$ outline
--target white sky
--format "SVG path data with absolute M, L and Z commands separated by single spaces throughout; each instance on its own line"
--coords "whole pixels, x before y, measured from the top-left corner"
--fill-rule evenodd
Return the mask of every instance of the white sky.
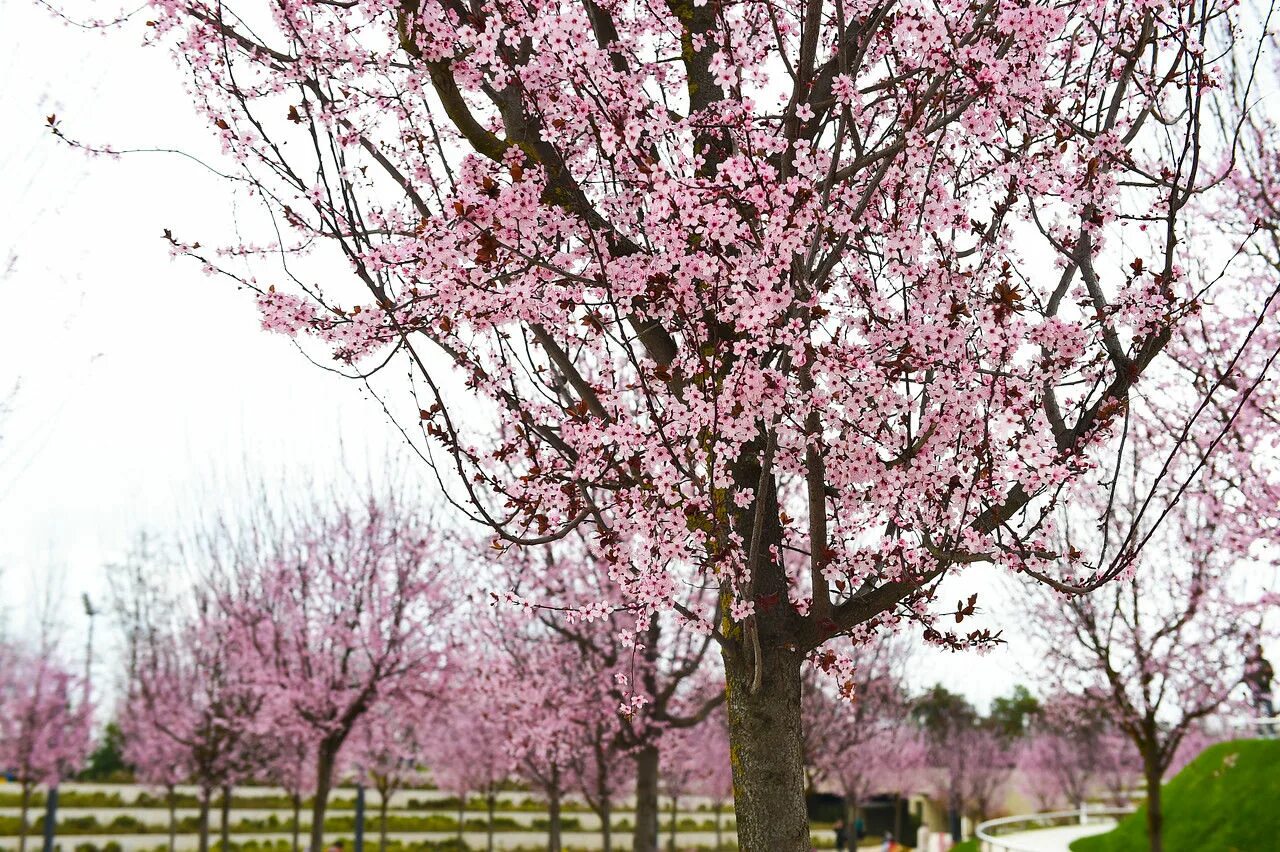
M 178 72 L 165 51 L 140 48 L 142 18 L 106 37 L 62 24 L 30 0 L 0 0 L 0 307 L 0 397 L 19 382 L 12 413 L 0 423 L 0 610 L 8 610 L 11 631 L 30 631 L 41 590 L 51 589 L 60 605 L 68 653 L 79 657 L 85 624 L 78 599 L 83 591 L 105 604 L 104 564 L 119 557 L 140 528 L 162 533 L 196 514 L 222 482 L 248 471 L 315 470 L 319 476 L 334 474 L 340 441 L 358 469 L 366 458 L 381 459 L 400 439 L 358 385 L 315 368 L 284 339 L 260 332 L 252 301 L 225 279 L 206 278 L 191 260 L 171 260 L 160 232 L 171 227 L 180 238 L 212 241 L 231 226 L 233 210 L 228 189 L 192 162 L 162 153 L 93 160 L 54 139 L 45 126 L 45 116 L 56 112 L 68 135 L 113 145 L 176 148 L 198 154 L 210 153 L 203 125 L 190 114 Z M 1019 670 L 1036 662 L 1016 645 L 981 657 L 920 652 L 919 684 L 940 682 L 983 705 L 1027 677 Z M 965 594 L 994 585 L 994 574 L 976 569 L 962 587 Z M 110 658 L 109 625 L 99 623 L 99 659 Z M 112 4 L 65 0 L 63 8 L 91 9 Z M 1010 626 L 997 607 L 992 624 Z M 100 680 L 111 675 L 105 662 L 96 667 Z

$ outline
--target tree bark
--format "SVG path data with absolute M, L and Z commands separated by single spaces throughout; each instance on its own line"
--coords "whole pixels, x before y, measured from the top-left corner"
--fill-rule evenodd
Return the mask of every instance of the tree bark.
M 379 820 L 380 825 L 379 832 L 379 852 L 386 852 L 388 828 L 387 824 L 389 803 L 389 794 L 387 790 L 380 791 Z
M 220 816 L 220 830 L 221 852 L 230 852 L 230 818 L 232 787 L 229 784 L 223 786 Z
M 322 742 L 318 754 L 317 763 L 316 786 L 312 808 L 312 822 L 310 830 L 309 852 L 321 852 L 324 848 L 324 826 L 327 802 L 331 789 L 333 772 L 337 748 L 326 742 Z
M 198 852 L 208 852 L 209 848 L 210 815 L 211 801 L 211 789 L 201 788 L 198 822 Z
M 487 848 L 488 852 L 493 852 L 494 848 L 494 820 L 496 804 L 496 794 L 491 788 L 487 794 L 486 800 L 487 806 Z
M 801 653 L 762 641 L 762 667 L 757 691 L 752 692 L 752 673 L 737 654 L 725 653 L 727 699 L 736 821 L 739 845 L 741 852 L 809 852 L 811 845 L 805 802 L 800 704 L 801 682 Z
M 562 852 L 561 827 L 561 793 L 558 782 L 558 770 L 552 770 L 552 781 L 548 789 L 548 817 L 549 821 L 548 834 L 548 852 Z
M 676 852 L 677 848 L 678 796 L 674 795 L 671 798 L 671 806 L 669 830 L 669 842 L 668 846 L 669 852 Z
M 166 788 L 169 819 L 168 830 L 168 852 L 175 852 L 176 844 L 176 792 L 175 785 L 170 784 Z
M 300 815 L 302 804 L 302 798 L 300 792 L 295 791 L 292 795 L 292 852 L 299 852 L 300 834 Z
M 633 852 L 658 852 L 658 832 L 659 822 L 658 805 L 659 751 L 655 745 L 646 745 L 637 752 L 636 759 L 636 800 L 635 823 L 633 838 Z
M 19 852 L 25 852 L 26 847 L 30 801 L 32 793 L 33 784 L 29 781 L 23 780 L 21 788 L 21 793 L 18 848 Z
M 1146 809 L 1146 820 L 1149 848 L 1150 852 L 1163 852 L 1162 773 L 1160 768 L 1154 760 L 1146 759 L 1144 763 L 1144 772 L 1147 796 Z
M 602 794 L 600 798 L 600 806 L 599 813 L 601 820 L 601 833 L 602 843 L 601 852 L 612 852 L 611 819 L 611 802 L 608 796 Z

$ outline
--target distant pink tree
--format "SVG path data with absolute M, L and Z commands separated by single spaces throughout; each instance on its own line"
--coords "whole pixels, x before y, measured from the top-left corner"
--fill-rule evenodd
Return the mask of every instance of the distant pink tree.
M 656 852 L 658 845 L 658 802 L 662 746 L 668 734 L 699 725 L 724 699 L 724 689 L 709 675 L 717 662 L 713 634 L 680 613 L 648 612 L 637 618 L 634 601 L 609 577 L 609 561 L 600 545 L 572 536 L 541 552 L 517 551 L 506 555 L 504 580 L 511 590 L 499 599 L 529 608 L 552 640 L 569 644 L 598 685 L 590 687 L 607 706 L 585 714 L 596 721 L 583 723 L 609 729 L 616 741 L 609 749 L 633 756 L 625 764 L 634 771 L 634 779 L 625 785 L 610 777 L 609 787 L 633 786 L 635 798 L 633 848 L 638 852 Z M 690 596 L 691 605 L 710 597 L 708 589 Z M 615 776 L 621 767 L 609 767 L 608 775 Z M 596 771 L 597 784 L 603 779 Z
M 426 755 L 427 728 L 423 721 L 431 718 L 431 709 L 436 701 L 434 688 L 429 696 L 417 691 L 402 693 L 397 700 L 380 700 L 361 718 L 347 745 L 347 761 L 359 781 L 372 787 L 379 794 L 379 851 L 387 850 L 387 823 L 390 800 L 394 793 L 421 780 L 424 776 L 423 765 Z M 456 731 L 455 735 L 471 737 L 475 733 Z
M 190 764 L 191 750 L 159 725 L 151 714 L 151 709 L 133 693 L 120 717 L 125 762 L 133 766 L 137 781 L 161 788 L 164 792 L 168 810 L 168 852 L 174 852 L 176 845 L 177 809 L 176 788 L 196 775 Z
M 519 757 L 509 736 L 508 694 L 502 669 L 494 670 L 487 665 L 459 665 L 451 671 L 445 701 L 437 705 L 430 716 L 430 734 L 425 741 L 425 758 L 431 780 L 437 787 L 454 795 L 458 801 L 458 841 L 462 846 L 468 797 L 475 793 L 485 801 L 487 810 L 487 848 L 493 848 L 493 823 L 497 792 L 501 784 L 514 774 Z
M 722 826 L 723 811 L 733 802 L 733 781 L 728 728 L 723 709 L 718 709 L 696 729 L 697 733 L 688 737 L 695 747 L 690 751 L 691 758 L 696 761 L 696 769 L 687 787 L 694 794 L 704 796 L 711 800 L 715 823 L 715 852 L 723 849 Z
M 263 777 L 284 789 L 290 800 L 291 810 L 291 852 L 300 852 L 301 816 L 303 801 L 306 796 L 313 794 L 315 787 L 315 762 L 313 758 L 311 744 L 285 721 L 270 726 L 271 730 L 257 738 L 263 753 Z
M 43 640 L 34 648 L 0 643 L 0 770 L 12 773 L 20 788 L 18 852 L 25 852 L 29 805 L 33 790 L 38 785 L 53 786 L 82 766 L 90 751 L 92 708 L 87 704 L 84 683 L 66 667 L 50 641 Z
M 189 595 L 177 595 L 164 581 L 174 579 L 165 555 L 142 538 L 123 563 L 113 567 L 112 579 L 115 608 L 123 627 L 126 651 L 125 737 L 130 754 L 151 772 L 157 784 L 173 780 L 174 774 L 162 769 L 166 759 L 196 787 L 199 806 L 198 831 L 200 852 L 209 848 L 210 811 L 215 791 L 222 790 L 222 830 L 226 840 L 230 787 L 261 769 L 264 752 L 254 741 L 264 703 L 256 661 L 252 659 L 243 632 L 212 603 L 206 589 L 195 587 Z
M 1045 699 L 1031 719 L 1026 738 L 1016 745 L 1017 763 L 1021 778 L 1044 810 L 1063 804 L 1072 807 L 1082 805 L 1098 782 L 1102 767 L 1102 739 L 1111 726 L 1098 696 L 1058 693 Z
M 902 723 L 909 707 L 904 682 L 911 646 L 899 638 L 891 637 L 848 647 L 839 661 L 848 671 L 835 677 L 821 669 L 836 665 L 835 655 L 818 657 L 816 665 L 806 672 L 803 711 L 806 761 L 811 773 L 811 783 L 829 783 L 838 789 L 846 802 L 846 822 L 852 826 L 858 819 L 860 805 L 885 779 L 881 772 L 883 759 L 903 745 L 899 739 L 907 732 Z
M 410 700 L 416 692 L 437 686 L 430 676 L 442 666 L 450 589 L 454 577 L 448 548 L 416 506 L 403 497 L 389 493 L 376 497 L 319 499 L 277 512 L 260 505 L 244 523 L 225 522 L 209 536 L 203 557 L 208 560 L 208 584 L 251 658 L 250 670 L 260 684 L 272 724 L 284 724 L 311 745 L 315 765 L 310 852 L 322 850 L 325 813 L 341 750 L 363 717 L 381 702 Z
M 1042 810 L 1051 810 L 1060 805 L 1077 806 L 1083 801 L 1092 777 L 1091 769 L 1084 755 L 1079 752 L 1078 745 L 1059 733 L 1046 731 L 1032 733 L 1017 747 L 1017 768 L 1021 779 Z
M 1143 780 L 1143 761 L 1131 738 L 1121 731 L 1113 728 L 1104 733 L 1100 740 L 1098 753 L 1099 769 L 1099 778 L 1112 803 L 1121 806 L 1129 804 L 1133 797 L 1134 790 L 1141 787 Z
M 1224 547 L 1211 518 L 1184 518 L 1179 532 L 1166 538 L 1166 567 L 1142 566 L 1132 577 L 1086 596 L 1042 600 L 1031 619 L 1045 660 L 1043 671 L 1056 688 L 1093 695 L 1121 733 L 1128 737 L 1140 757 L 1147 796 L 1147 834 L 1152 852 L 1163 849 L 1162 783 L 1189 737 L 1195 736 L 1204 720 L 1230 704 L 1241 677 L 1258 618 L 1256 597 L 1244 595 L 1232 576 L 1232 548 Z

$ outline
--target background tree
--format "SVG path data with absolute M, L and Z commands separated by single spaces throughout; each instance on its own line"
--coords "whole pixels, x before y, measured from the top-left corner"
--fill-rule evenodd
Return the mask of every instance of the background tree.
M 209 561 L 208 583 L 253 661 L 250 668 L 270 709 L 271 718 L 311 744 L 315 765 L 310 852 L 323 850 L 324 817 L 341 750 L 363 717 L 381 702 L 409 700 L 423 684 L 423 674 L 441 668 L 451 569 L 448 549 L 425 516 L 402 495 L 388 493 L 349 500 L 338 496 L 275 513 L 265 504 L 240 529 L 226 521 L 209 538 L 204 557 Z
M 373 787 L 379 795 L 379 851 L 387 850 L 387 823 L 390 800 L 394 793 L 421 780 L 426 736 L 423 720 L 431 717 L 430 710 L 434 700 L 425 700 L 412 694 L 400 701 L 381 701 L 362 717 L 354 735 L 349 761 L 361 782 Z M 468 736 L 476 735 L 474 729 Z
M 413 373 L 412 417 L 452 497 L 504 547 L 542 545 L 581 529 L 600 542 L 618 585 L 643 612 L 672 610 L 699 621 L 720 646 L 728 693 L 741 845 L 752 852 L 807 849 L 800 697 L 801 662 L 831 637 L 905 619 L 926 622 L 930 640 L 953 646 L 990 642 L 990 633 L 954 634 L 935 625 L 937 583 L 982 560 L 1080 592 L 1127 571 L 1162 506 L 1134 520 L 1124 547 L 1094 553 L 1060 545 L 1053 513 L 1076 496 L 1107 490 L 1093 469 L 1127 439 L 1126 409 L 1137 381 L 1160 366 L 1174 328 L 1210 295 L 1230 293 L 1253 310 L 1265 299 L 1229 274 L 1190 281 L 1199 244 L 1183 232 L 1193 198 L 1228 185 L 1208 169 L 1254 138 L 1236 131 L 1234 89 L 1218 90 L 1241 11 L 1227 0 L 1199 4 L 1114 0 L 1100 3 L 858 6 L 839 3 L 599 5 L 418 0 L 372 4 L 309 0 L 245 12 L 212 0 L 156 0 L 152 37 L 175 45 L 192 77 L 193 100 L 272 217 L 285 269 L 234 275 L 257 292 L 267 328 L 317 337 L 361 379 L 398 354 Z M 354 286 L 343 291 L 326 265 L 320 288 L 290 255 L 322 237 L 351 265 Z M 1263 379 L 1260 373 L 1189 392 L 1230 409 Z M 216 257 L 167 232 L 171 244 L 216 268 Z M 716 599 L 695 610 L 685 591 L 710 586 Z M 1226 114 L 1233 137 L 1217 138 L 1208 117 Z M 1052 577 L 1062 557 L 1073 563 L 1071 579 Z
M 306 739 L 296 736 L 296 732 L 286 722 L 272 727 L 274 731 L 259 740 L 264 752 L 264 778 L 283 788 L 290 801 L 291 813 L 291 852 L 300 852 L 301 816 L 304 799 L 313 794 L 315 786 L 315 767 L 311 752 L 310 744 Z
M 25 852 L 29 810 L 32 794 L 37 785 L 55 786 L 61 779 L 72 776 L 82 768 L 90 750 L 92 707 L 86 704 L 84 684 L 62 662 L 52 641 L 46 634 L 35 648 L 11 644 L 0 644 L 0 757 L 0 763 L 19 785 L 19 814 L 18 851 Z
M 1163 849 L 1161 786 L 1185 738 L 1228 702 L 1239 683 L 1256 616 L 1250 616 L 1251 603 L 1232 582 L 1231 572 L 1214 553 L 1221 553 L 1213 528 L 1196 522 L 1169 541 L 1171 570 L 1144 566 L 1133 577 L 1090 596 L 1043 601 L 1033 622 L 1047 663 L 1044 667 L 1063 689 L 1089 690 L 1140 754 L 1146 790 L 1147 835 L 1153 852 Z
M 995 697 L 987 716 L 987 725 L 1007 740 L 1016 740 L 1027 734 L 1034 719 L 1042 710 L 1040 703 L 1023 684 L 1017 684 L 1009 695 Z
M 875 787 L 883 780 L 881 760 L 894 750 L 903 746 L 898 735 L 904 732 L 901 722 L 907 716 L 909 704 L 904 681 L 912 647 L 901 639 L 889 639 L 851 647 L 844 655 L 844 663 L 851 667 L 851 673 L 835 679 L 821 669 L 823 665 L 834 665 L 836 657 L 820 658 L 818 664 L 806 672 L 803 711 L 806 763 L 811 773 L 810 785 L 826 782 L 841 790 L 846 806 L 846 823 L 852 827 L 858 822 L 860 803 L 875 791 Z
M 190 597 L 175 596 L 166 588 L 165 577 L 174 578 L 173 566 L 149 539 L 142 537 L 124 562 L 113 567 L 111 575 L 114 607 L 124 634 L 126 652 L 125 739 L 130 760 L 146 775 L 169 790 L 171 833 L 174 814 L 173 786 L 181 779 L 197 785 L 199 852 L 207 852 L 209 844 L 210 809 L 215 791 L 223 790 L 224 828 L 229 788 L 259 767 L 253 736 L 264 700 L 242 631 L 212 604 L 206 591 L 189 583 Z
M 89 756 L 87 767 L 80 775 L 80 779 L 94 781 L 119 781 L 131 778 L 133 770 L 124 757 L 124 745 L 121 725 L 118 720 L 111 720 L 104 726 L 101 737 Z
M 692 620 L 673 613 L 647 613 L 637 619 L 631 600 L 618 594 L 599 547 L 575 537 L 539 553 L 525 552 L 509 556 L 500 580 L 511 590 L 503 599 L 534 607 L 541 624 L 556 641 L 567 643 L 581 655 L 581 664 L 601 686 L 591 688 L 603 699 L 602 716 L 590 710 L 586 713 L 614 732 L 617 748 L 633 754 L 635 807 L 633 845 L 636 852 L 656 852 L 659 841 L 658 799 L 662 743 L 668 736 L 698 725 L 724 700 L 724 692 L 708 674 L 714 664 L 713 637 Z
M 508 686 L 501 670 L 489 671 L 486 658 L 472 666 L 459 666 L 452 671 L 447 701 L 438 704 L 431 718 L 432 735 L 426 741 L 426 758 L 433 784 L 458 798 L 458 841 L 462 846 L 468 796 L 478 794 L 485 800 L 488 813 L 487 832 L 489 849 L 493 844 L 493 823 L 497 792 L 514 771 L 517 757 L 509 736 L 504 691 Z
M 722 709 L 718 709 L 698 728 L 698 736 L 688 736 L 696 750 L 699 771 L 693 777 L 690 790 L 711 800 L 715 829 L 715 852 L 721 852 L 724 846 L 722 818 L 725 807 L 733 802 L 733 782 L 729 746 L 728 726 Z

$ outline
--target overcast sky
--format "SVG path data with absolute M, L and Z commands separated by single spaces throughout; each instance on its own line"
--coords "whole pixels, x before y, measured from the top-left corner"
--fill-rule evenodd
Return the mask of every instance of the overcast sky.
M 284 338 L 260 332 L 251 299 L 224 279 L 205 278 L 192 261 L 170 258 L 160 232 L 169 227 L 183 238 L 212 240 L 235 223 L 231 196 L 223 185 L 187 159 L 159 154 L 93 159 L 56 141 L 44 123 L 54 113 L 69 135 L 116 145 L 169 147 L 215 158 L 200 124 L 190 114 L 179 74 L 166 52 L 141 48 L 142 18 L 105 37 L 59 23 L 31 0 L 0 0 L 0 235 L 0 398 L 16 384 L 11 413 L 0 422 L 0 600 L 14 632 L 30 632 L 40 593 L 50 588 L 60 606 L 68 654 L 82 654 L 85 624 L 78 599 L 83 591 L 104 602 L 104 565 L 119 557 L 140 529 L 172 533 L 220 496 L 219 485 L 249 475 L 311 470 L 321 477 L 339 475 L 339 444 L 356 470 L 394 450 L 399 440 L 378 408 L 352 383 L 309 365 Z M 916 678 L 921 684 L 939 681 L 982 704 L 1009 689 L 1035 661 L 1017 644 L 981 657 L 922 651 Z M 110 676 L 110 628 L 100 623 L 97 677 Z M 992 575 L 977 570 L 964 585 L 966 591 L 993 586 Z M 1010 621 L 993 594 L 992 624 Z

